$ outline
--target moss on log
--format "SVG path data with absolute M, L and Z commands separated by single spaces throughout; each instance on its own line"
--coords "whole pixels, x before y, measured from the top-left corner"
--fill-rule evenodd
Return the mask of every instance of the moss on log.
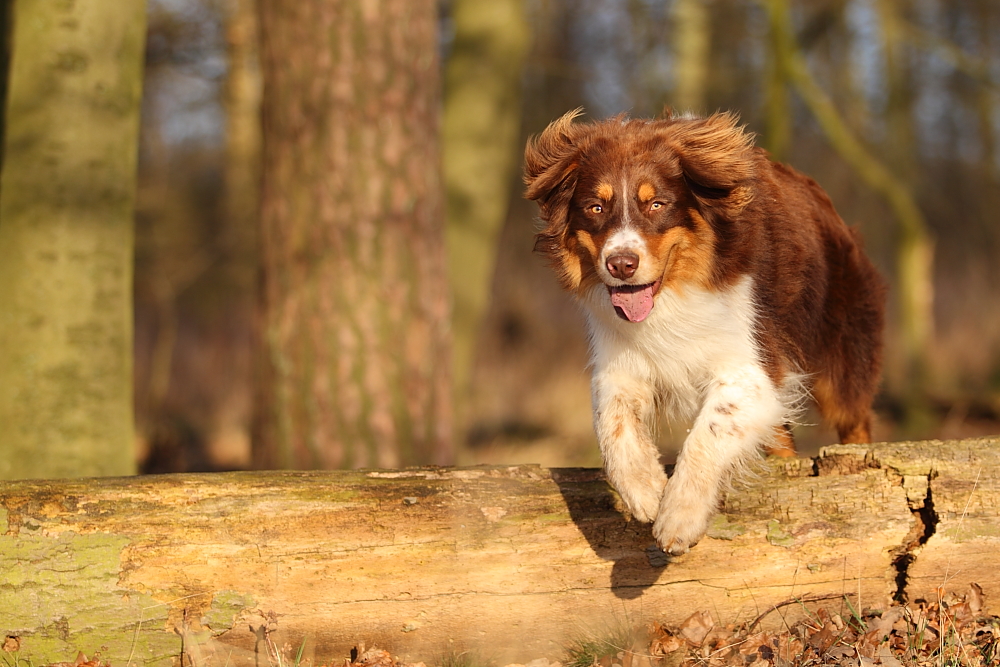
M 306 653 L 324 661 L 345 657 L 356 643 L 378 644 L 405 658 L 434 662 L 446 653 L 474 649 L 501 661 L 561 656 L 561 643 L 579 635 L 651 619 L 679 622 L 696 610 L 708 610 L 724 623 L 745 620 L 791 597 L 850 594 L 854 606 L 881 607 L 898 595 L 927 596 L 939 585 L 962 589 L 975 580 L 989 593 L 1000 589 L 995 555 L 1000 544 L 1000 439 L 830 447 L 816 460 L 768 461 L 758 477 L 736 485 L 706 538 L 686 556 L 670 559 L 654 548 L 649 526 L 627 521 L 600 471 L 522 466 L 384 471 L 236 473 L 0 483 L 0 632 L 20 638 L 20 656 L 37 665 L 97 651 L 114 665 L 165 664 L 185 653 L 197 665 L 265 663 L 265 644 L 306 646 Z

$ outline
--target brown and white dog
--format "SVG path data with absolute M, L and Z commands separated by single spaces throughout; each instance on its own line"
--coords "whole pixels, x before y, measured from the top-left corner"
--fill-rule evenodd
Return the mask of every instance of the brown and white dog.
M 824 419 L 837 429 L 842 442 L 869 442 L 872 404 L 880 378 L 885 286 L 862 250 L 857 234 L 843 223 L 825 192 L 812 180 L 786 166 L 772 162 L 730 114 L 650 120 L 616 117 L 602 122 L 573 123 L 580 110 L 566 114 L 527 144 L 525 159 L 526 198 L 537 201 L 545 227 L 537 236 L 535 248 L 551 261 L 563 286 L 584 305 L 591 337 L 593 418 L 608 477 L 635 519 L 654 523 L 654 537 L 668 554 L 682 555 L 704 535 L 727 480 L 761 450 L 795 452 L 787 426 L 805 397 L 814 398 Z M 694 419 L 669 481 L 651 436 L 660 409 L 672 416 Z

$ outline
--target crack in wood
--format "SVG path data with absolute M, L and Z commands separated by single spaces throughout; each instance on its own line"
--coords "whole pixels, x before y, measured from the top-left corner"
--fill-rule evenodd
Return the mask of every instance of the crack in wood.
M 908 600 L 909 568 L 914 562 L 919 551 L 935 533 L 940 520 L 934 506 L 930 481 L 932 474 L 927 474 L 926 479 L 926 492 L 920 504 L 910 498 L 910 506 L 914 521 L 914 526 L 906 537 L 903 544 L 896 550 L 892 563 L 895 573 L 894 580 L 897 587 L 892 596 L 894 601 L 905 604 Z
M 859 473 L 866 469 L 884 468 L 898 479 L 906 493 L 907 503 L 913 518 L 913 525 L 899 546 L 892 550 L 892 581 L 896 584 L 891 598 L 898 603 L 906 603 L 909 597 L 910 569 L 922 549 L 936 532 L 941 518 L 935 509 L 931 481 L 936 475 L 933 469 L 923 473 L 913 474 L 914 470 L 908 470 L 880 460 L 875 451 L 849 451 L 850 446 L 842 446 L 831 451 L 826 451 L 814 459 L 814 474 L 818 476 L 829 475 L 847 475 Z

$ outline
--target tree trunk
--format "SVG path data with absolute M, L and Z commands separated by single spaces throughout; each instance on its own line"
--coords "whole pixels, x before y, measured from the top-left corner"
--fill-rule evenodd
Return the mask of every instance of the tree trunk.
M 497 660 L 560 659 L 566 643 L 583 634 L 657 621 L 678 624 L 696 610 L 711 611 L 717 625 L 747 621 L 776 603 L 797 597 L 846 595 L 855 609 L 884 607 L 893 598 L 932 597 L 937 586 L 960 590 L 977 581 L 993 600 L 1000 587 L 996 556 L 1000 543 L 1000 439 L 829 447 L 816 459 L 770 460 L 755 478 L 730 492 L 705 538 L 686 556 L 670 559 L 654 548 L 649 525 L 627 521 L 617 508 L 621 504 L 598 470 L 519 467 L 344 472 L 187 474 L 122 479 L 0 483 L 0 632 L 21 638 L 19 658 L 40 666 L 102 648 L 102 660 L 118 665 L 147 663 L 187 653 L 188 665 L 248 665 L 265 640 L 297 650 L 304 642 L 314 664 L 333 664 L 358 643 L 377 644 L 401 656 L 440 665 L 441 656 L 473 650 Z M 784 620 L 774 613 L 764 620 L 772 629 Z M 789 625 L 804 612 L 789 606 Z
M 431 0 L 307 0 L 293 3 L 261 0 L 264 145 L 261 235 L 261 284 L 258 332 L 254 458 L 256 467 L 331 468 L 450 462 L 451 457 L 449 314 L 438 149 L 439 84 L 436 3 Z
M 5 118 L 7 106 L 7 94 L 9 85 L 10 61 L 13 28 L 12 24 L 13 14 L 13 0 L 0 0 L 0 165 L 2 165 L 4 138 L 6 126 Z
M 775 23 L 785 19 L 779 12 L 771 12 L 768 16 L 770 24 L 768 35 L 764 77 L 765 103 L 765 123 L 764 146 L 770 153 L 774 160 L 785 162 L 792 137 L 793 123 L 792 109 L 790 105 L 789 84 L 785 68 L 784 36 L 781 25 Z
M 675 50 L 675 80 L 674 103 L 679 111 L 686 112 L 704 113 L 706 101 L 706 84 L 709 79 L 709 63 L 711 39 L 711 17 L 709 5 L 703 0 L 675 0 L 673 12 L 674 26 L 673 30 Z
M 230 0 L 228 4 L 226 35 L 227 57 L 227 72 L 224 101 L 226 121 L 225 209 L 230 232 L 229 244 L 235 252 L 248 253 L 254 249 L 254 244 L 244 242 L 245 238 L 256 239 L 253 231 L 258 225 L 261 142 L 261 77 L 259 57 L 259 28 L 254 0 Z
M 456 406 L 463 413 L 469 391 L 475 349 L 490 299 L 499 233 L 507 214 L 510 193 L 521 159 L 520 132 L 523 67 L 529 43 L 529 31 L 523 0 L 457 0 L 451 4 L 455 36 L 445 71 L 443 142 L 444 177 L 447 196 L 447 231 L 451 289 L 453 296 L 454 379 Z
M 899 292 L 903 390 L 911 430 L 924 432 L 929 418 L 925 394 L 930 384 L 929 354 L 934 336 L 933 301 L 933 267 L 934 243 L 922 219 L 920 224 L 901 225 L 897 248 L 897 288 Z M 876 4 L 880 22 L 887 96 L 884 122 L 887 129 L 887 160 L 895 175 L 908 190 L 915 185 L 916 159 L 914 150 L 917 143 L 914 116 L 914 87 L 903 40 L 903 16 L 896 0 L 879 0 Z
M 140 0 L 123 0 L 114 3 L 18 1 L 14 6 L 11 68 L 8 82 L 3 166 L 0 186 L 0 390 L 0 478 L 53 477 L 128 474 L 135 470 L 132 380 L 132 299 L 133 215 L 145 29 L 145 3 Z

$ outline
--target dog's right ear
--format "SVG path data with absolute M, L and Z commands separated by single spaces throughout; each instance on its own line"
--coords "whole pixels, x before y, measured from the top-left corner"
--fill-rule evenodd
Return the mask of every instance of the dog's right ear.
M 576 182 L 576 171 L 578 167 L 579 142 L 592 126 L 584 124 L 574 124 L 573 120 L 583 112 L 581 108 L 569 112 L 550 124 L 539 136 L 529 139 L 525 152 L 524 180 L 527 186 L 525 195 L 527 199 L 536 201 L 540 209 L 540 216 L 546 226 L 536 234 L 534 250 L 546 258 L 556 272 L 563 287 L 569 291 L 577 290 L 581 281 L 580 259 L 567 249 L 565 236 L 568 232 L 568 215 L 569 205 Z
M 539 135 L 528 140 L 525 152 L 524 181 L 527 186 L 525 197 L 538 203 L 542 214 L 542 218 L 547 220 L 552 212 L 552 204 L 560 198 L 555 195 L 572 189 L 574 172 L 578 165 L 574 159 L 578 151 L 578 140 L 585 130 L 586 125 L 574 125 L 573 120 L 584 112 L 580 107 L 554 121 Z

